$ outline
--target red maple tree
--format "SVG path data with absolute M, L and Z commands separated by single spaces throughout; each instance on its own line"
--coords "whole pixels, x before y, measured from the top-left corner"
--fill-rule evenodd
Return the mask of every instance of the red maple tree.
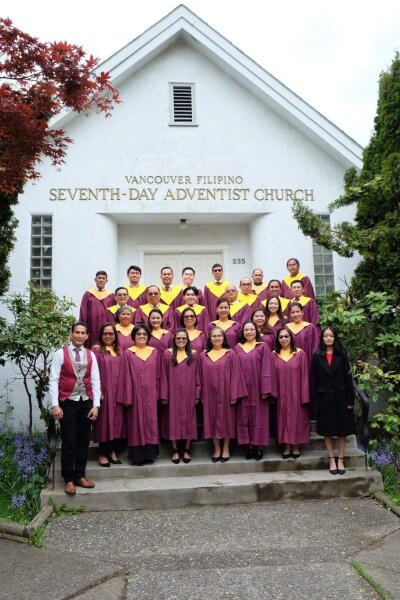
M 64 42 L 44 43 L 15 27 L 10 19 L 0 19 L 0 195 L 5 198 L 21 192 L 26 181 L 38 178 L 37 164 L 45 157 L 50 158 L 54 166 L 63 163 L 67 147 L 72 141 L 63 130 L 51 128 L 50 121 L 65 108 L 79 112 L 86 111 L 95 111 L 103 113 L 108 116 L 114 105 L 120 101 L 118 90 L 110 83 L 110 73 L 94 71 L 100 61 L 92 56 L 87 57 L 82 47 Z

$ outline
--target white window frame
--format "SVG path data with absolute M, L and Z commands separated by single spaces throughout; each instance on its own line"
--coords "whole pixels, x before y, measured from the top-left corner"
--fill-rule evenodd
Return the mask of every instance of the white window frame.
M 196 104 L 195 83 L 191 82 L 169 82 L 169 91 L 170 113 L 170 119 L 169 126 L 176 127 L 198 127 L 197 119 Z M 174 119 L 174 93 L 173 95 L 174 86 L 187 86 L 191 88 L 192 108 L 192 122 L 175 122 Z
M 54 237 L 54 222 L 52 214 L 46 213 L 48 214 L 31 214 L 30 256 L 30 280 L 32 281 L 41 288 L 51 289 L 53 281 L 53 253 L 54 247 L 53 243 Z M 51 237 L 51 256 L 47 256 L 43 253 L 46 247 L 42 239 L 47 236 Z M 48 217 L 51 221 L 51 234 L 44 234 L 43 229 L 46 225 L 42 220 Z M 33 227 L 40 225 L 41 230 L 39 234 L 33 234 Z M 33 248 L 40 248 L 40 254 L 35 256 L 33 254 Z M 50 270 L 50 277 L 44 275 L 44 270 Z M 33 271 L 39 271 L 39 277 L 33 277 Z M 41 238 L 37 240 L 40 243 L 33 245 L 33 238 Z M 33 261 L 40 261 L 40 266 L 33 265 Z M 50 262 L 50 266 L 43 264 L 45 260 Z M 34 223 L 34 219 L 40 219 L 40 223 Z M 43 285 L 45 282 L 49 282 L 49 285 Z
M 314 270 L 314 274 L 315 292 L 317 297 L 322 297 L 335 290 L 335 265 L 333 251 L 329 250 L 318 244 L 313 240 L 312 246 Z M 332 267 L 332 273 L 327 273 L 325 266 L 324 257 L 330 256 Z M 330 226 L 330 214 L 318 214 L 318 216 L 324 224 Z M 317 271 L 318 267 L 316 264 L 316 259 L 318 255 L 323 258 L 322 269 L 321 273 Z M 333 277 L 333 288 L 327 290 L 326 277 Z M 323 277 L 324 281 L 323 286 L 317 283 L 317 277 Z M 323 287 L 323 293 L 321 293 L 320 288 Z

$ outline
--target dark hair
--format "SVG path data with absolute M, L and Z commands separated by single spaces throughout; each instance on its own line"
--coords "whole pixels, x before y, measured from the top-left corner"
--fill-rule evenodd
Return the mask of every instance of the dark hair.
M 188 267 L 184 267 L 182 270 L 181 274 L 183 275 L 183 273 L 187 270 L 191 270 L 195 276 L 195 271 L 193 267 L 187 266 Z
M 269 281 L 267 286 L 269 289 L 270 284 L 273 282 L 277 282 L 281 288 L 281 281 L 277 279 L 272 279 L 270 280 Z
M 300 263 L 298 259 L 293 257 L 288 259 L 287 258 L 286 267 L 288 266 L 288 262 L 293 260 L 294 261 L 295 261 L 298 267 L 300 267 Z
M 124 286 L 120 286 L 116 288 L 114 294 L 116 295 L 118 291 L 122 289 L 126 291 L 128 294 L 129 296 L 128 289 Z
M 227 339 L 225 331 L 221 328 L 217 326 L 213 326 L 209 331 L 207 336 L 206 351 L 207 352 L 208 352 L 213 349 L 213 346 L 211 340 L 211 334 L 215 329 L 220 330 L 223 334 L 223 342 L 222 347 L 226 349 L 230 349 Z
M 185 333 L 187 337 L 187 342 L 185 346 L 185 350 L 187 357 L 187 365 L 190 365 L 193 359 L 193 353 L 191 348 L 191 344 L 186 328 L 179 328 L 174 331 L 172 343 L 172 361 L 175 367 L 178 365 L 177 356 L 177 352 L 178 348 L 177 347 L 175 338 L 177 333 Z
M 290 315 L 292 307 L 296 306 L 297 307 L 303 312 L 304 310 L 302 305 L 298 302 L 294 301 L 295 302 L 290 302 L 288 306 L 288 310 L 289 314 Z
M 275 352 L 279 354 L 282 348 L 279 340 L 279 336 L 280 332 L 284 330 L 288 332 L 290 337 L 290 347 L 292 352 L 296 352 L 297 348 L 293 334 L 287 326 L 284 326 L 279 328 L 276 334 L 275 339 Z
M 302 281 L 303 280 L 297 279 L 295 280 L 294 280 L 291 282 L 290 287 L 294 286 L 293 285 L 293 284 L 300 283 L 304 289 L 304 285 Z
M 255 313 L 259 312 L 259 311 L 263 313 L 265 317 L 266 321 L 261 331 L 262 334 L 271 333 L 273 333 L 272 329 L 268 327 L 267 320 L 267 316 L 264 308 L 262 306 L 261 308 L 257 308 L 252 312 L 251 317 L 251 322 L 255 325 L 254 321 L 254 317 Z M 256 328 L 257 330 L 257 325 Z
M 186 293 L 188 291 L 192 290 L 197 297 L 199 297 L 199 291 L 197 287 L 193 286 L 187 286 L 183 291 L 182 293 L 183 297 Z
M 103 270 L 100 270 L 96 272 L 95 277 L 96 278 L 98 277 L 96 276 L 102 275 L 107 277 L 108 279 L 108 275 L 107 272 Z
M 82 326 L 85 328 L 87 334 L 88 332 L 88 328 L 86 323 L 82 321 L 76 321 L 78 322 L 74 322 L 71 327 L 71 333 L 73 333 L 74 332 L 76 327 L 81 326 Z
M 222 264 L 218 263 L 216 263 L 212 265 L 211 270 L 213 271 L 215 267 L 220 267 L 222 270 L 223 268 Z
M 146 341 L 149 341 L 150 335 L 150 331 L 147 325 L 146 325 L 142 323 L 140 324 L 135 325 L 131 333 L 131 337 L 133 341 L 135 341 L 135 337 L 140 330 L 144 330 L 146 332 L 148 340 Z
M 127 271 L 127 275 L 129 275 L 129 272 L 132 270 L 138 271 L 141 275 L 142 274 L 142 270 L 139 266 L 135 265 L 132 265 L 128 267 Z
M 173 269 L 171 268 L 173 267 L 171 267 L 167 265 L 168 266 L 163 266 L 160 271 L 160 274 L 162 274 L 162 272 L 166 269 L 172 270 L 170 271 L 173 273 L 174 273 Z
M 163 314 L 160 309 L 156 308 L 154 308 L 150 310 L 148 317 L 148 328 L 151 333 L 153 329 L 153 327 L 150 322 L 150 316 L 154 313 L 156 313 L 160 315 L 161 317 L 161 325 L 159 326 L 163 327 Z
M 228 319 L 231 319 L 230 310 L 230 303 L 226 298 L 222 297 L 218 299 L 216 305 L 217 309 L 223 302 L 226 302 L 227 303 L 229 308 Z M 216 315 L 216 319 L 218 319 L 218 312 Z
M 267 322 L 268 322 L 271 315 L 271 313 L 268 307 L 269 301 L 272 299 L 276 299 L 278 302 L 279 307 L 278 310 L 278 317 L 283 326 L 285 323 L 284 315 L 283 314 L 281 302 L 279 296 L 275 295 L 271 295 L 266 299 L 265 314 L 266 312 Z
M 193 308 L 189 307 L 187 307 L 182 311 L 180 319 L 180 323 L 181 327 L 184 327 L 184 320 L 185 314 L 189 311 L 193 312 L 195 316 L 195 325 L 196 327 L 198 323 L 198 319 L 196 314 Z
M 261 342 L 261 336 L 255 324 L 251 321 L 247 321 L 243 323 L 241 330 L 240 336 L 238 341 L 242 344 L 246 342 L 246 339 L 244 335 L 244 327 L 249 324 L 253 325 L 255 327 L 256 335 L 256 342 Z
M 328 330 L 332 331 L 334 338 L 334 343 L 333 348 L 335 353 L 343 355 L 347 358 L 347 353 L 344 347 L 340 341 L 335 330 L 330 326 L 324 326 L 321 331 L 320 338 L 319 346 L 316 352 L 321 355 L 325 355 L 326 351 L 326 346 L 323 340 L 324 333 Z
M 124 305 L 126 306 L 122 306 L 117 309 L 114 316 L 115 316 L 115 322 L 119 323 L 119 319 L 120 315 L 123 311 L 129 310 L 132 315 L 133 311 L 133 307 L 132 307 L 129 305 Z
M 102 339 L 105 327 L 112 327 L 113 330 L 115 335 L 114 339 L 113 348 L 118 355 L 120 351 L 118 333 L 115 326 L 115 323 L 111 322 L 107 322 L 102 325 L 99 330 L 98 337 L 98 341 L 100 349 L 104 352 L 106 352 L 106 349 Z

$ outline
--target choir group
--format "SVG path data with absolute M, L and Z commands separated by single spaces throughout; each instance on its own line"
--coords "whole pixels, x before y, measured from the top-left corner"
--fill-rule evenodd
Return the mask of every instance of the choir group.
M 319 313 L 311 280 L 299 268 L 299 260 L 292 258 L 287 261 L 288 275 L 281 281 L 274 279 L 265 284 L 262 270 L 255 267 L 251 277 L 243 277 L 238 287 L 225 280 L 222 264 L 212 265 L 212 278 L 201 291 L 194 285 L 195 271 L 190 266 L 182 270 L 182 284 L 173 284 L 173 269 L 167 266 L 160 269 L 161 285 L 141 284 L 142 270 L 136 265 L 127 269 L 128 282 L 111 293 L 106 287 L 108 273 L 99 270 L 95 277 L 96 287 L 85 292 L 82 299 L 79 322 L 73 325 L 70 345 L 58 351 L 53 360 L 50 388 L 54 418 L 60 420 L 62 440 L 62 468 L 66 493 L 75 494 L 75 485 L 95 487 L 84 475 L 92 420 L 95 440 L 99 445 L 99 464 L 105 467 L 121 462 L 117 454 L 123 440 L 127 440 L 131 465 L 151 464 L 157 457 L 160 438 L 171 441 L 171 462 L 191 462 L 190 441 L 201 438 L 212 440 L 211 461 L 229 461 L 231 439 L 245 447 L 246 459 L 260 460 L 272 437 L 281 446 L 283 459 L 300 457 L 300 447 L 310 440 L 310 417 L 316 417 L 318 434 L 324 436 L 331 474 L 343 474 L 346 436 L 354 433 L 354 393 L 347 355 L 331 328 L 318 328 Z M 334 437 L 338 439 L 338 458 L 334 457 Z

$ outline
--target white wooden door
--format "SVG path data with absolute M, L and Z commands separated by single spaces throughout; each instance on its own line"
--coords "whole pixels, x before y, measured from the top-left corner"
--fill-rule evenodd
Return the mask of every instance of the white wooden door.
M 181 272 L 184 267 L 193 267 L 196 273 L 194 284 L 198 287 L 203 287 L 206 281 L 211 278 L 211 265 L 217 262 L 222 263 L 223 257 L 222 252 L 203 252 L 199 251 L 195 252 L 171 252 L 165 253 L 146 251 L 144 253 L 143 276 L 143 281 L 149 284 L 160 284 L 160 271 L 163 266 L 169 266 L 173 268 L 174 272 L 174 283 L 181 283 Z

